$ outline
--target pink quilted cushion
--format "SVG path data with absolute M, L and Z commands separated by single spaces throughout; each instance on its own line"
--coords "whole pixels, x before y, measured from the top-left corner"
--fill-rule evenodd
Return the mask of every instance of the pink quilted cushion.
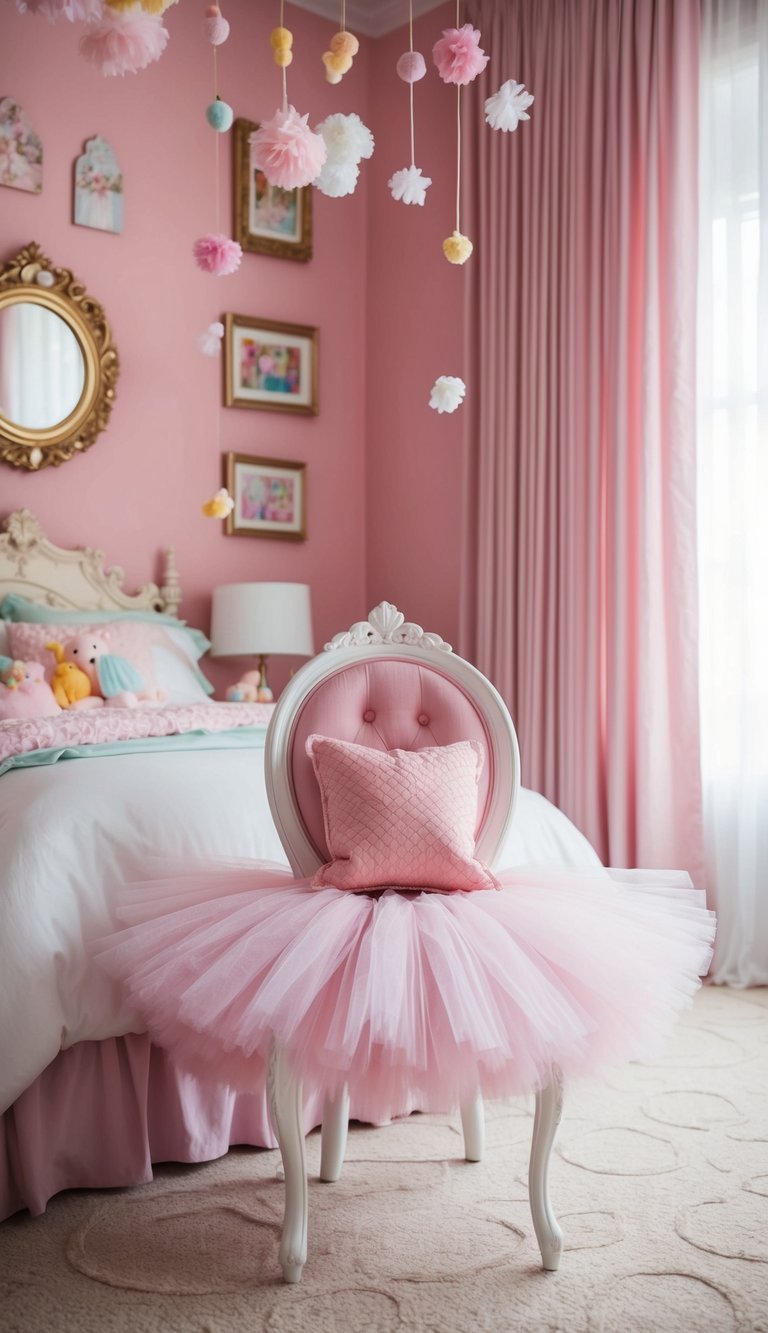
M 477 819 L 478 785 L 484 761 L 484 747 L 476 740 L 413 751 L 396 749 L 386 752 L 312 734 L 306 744 L 320 788 L 327 845 L 334 859 L 317 870 L 311 884 L 363 891 L 386 886 L 446 890 L 474 890 L 500 887 L 490 870 L 474 857 L 474 833 Z

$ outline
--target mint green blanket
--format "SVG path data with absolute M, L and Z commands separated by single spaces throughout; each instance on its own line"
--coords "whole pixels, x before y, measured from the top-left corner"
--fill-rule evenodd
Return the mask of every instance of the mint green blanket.
M 154 752 L 263 748 L 267 726 L 253 726 L 217 732 L 198 730 L 165 736 L 53 747 L 10 756 L 0 764 L 0 776 L 12 769 L 45 766 L 65 760 Z

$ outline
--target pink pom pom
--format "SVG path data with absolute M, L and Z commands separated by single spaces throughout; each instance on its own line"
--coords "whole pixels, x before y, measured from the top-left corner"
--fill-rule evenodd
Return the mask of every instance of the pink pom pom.
M 230 25 L 227 19 L 220 14 L 206 16 L 204 20 L 204 31 L 207 38 L 213 46 L 218 46 L 224 43 L 227 39 L 230 33 Z
M 460 29 L 446 29 L 433 48 L 433 58 L 441 78 L 446 82 L 461 85 L 466 85 L 485 69 L 490 57 L 483 52 L 479 45 L 481 35 L 479 30 L 474 30 L 471 24 L 466 24 Z
M 400 78 L 407 83 L 414 83 L 425 76 L 427 67 L 424 57 L 419 51 L 408 51 L 398 59 L 396 69 Z
M 122 75 L 128 72 L 138 72 L 161 57 L 166 45 L 169 35 L 159 16 L 149 15 L 140 9 L 126 13 L 119 13 L 106 6 L 99 22 L 91 26 L 79 43 L 81 54 L 98 66 L 105 76 Z
M 306 186 L 318 176 L 326 160 L 326 145 L 323 138 L 308 127 L 308 116 L 301 117 L 292 105 L 277 111 L 271 120 L 263 122 L 261 126 L 250 138 L 252 166 L 263 171 L 269 183 L 281 188 L 291 189 Z
M 239 244 L 222 233 L 202 235 L 193 245 L 193 255 L 198 266 L 204 271 L 217 276 L 226 276 L 236 271 L 239 267 L 242 257 L 242 250 Z
M 100 17 L 101 11 L 101 0 L 16 0 L 18 12 L 40 15 L 48 18 L 51 23 L 62 16 L 73 22 L 77 21 L 90 22 Z

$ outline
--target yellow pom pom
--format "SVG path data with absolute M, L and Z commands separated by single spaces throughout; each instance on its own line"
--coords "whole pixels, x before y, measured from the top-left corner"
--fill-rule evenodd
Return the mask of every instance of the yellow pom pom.
M 226 489 L 222 488 L 217 494 L 201 506 L 202 512 L 204 516 L 218 519 L 225 518 L 231 513 L 234 506 L 234 502 Z
M 291 50 L 283 48 L 284 49 L 277 49 L 273 51 L 273 58 L 275 63 L 282 68 L 289 66 L 292 62 L 294 57 Z
M 137 0 L 105 0 L 105 2 L 109 8 L 119 12 L 126 11 L 133 8 Z
M 341 76 L 350 70 L 353 62 L 351 56 L 332 52 L 328 52 L 323 54 L 323 61 L 327 69 L 325 70 Z
M 177 0 L 140 0 L 141 8 L 146 12 L 153 15 L 165 13 L 168 8 L 179 1 Z
M 287 49 L 291 49 L 293 42 L 293 35 L 291 31 L 284 27 L 275 27 L 270 34 L 270 42 L 274 50 Z
M 451 236 L 443 240 L 443 252 L 447 260 L 453 264 L 463 264 L 472 255 L 473 245 L 469 238 L 455 230 Z
M 353 58 L 359 51 L 359 41 L 352 33 L 345 31 L 343 32 L 337 32 L 331 40 L 330 45 L 331 52 L 338 54 L 348 55 Z

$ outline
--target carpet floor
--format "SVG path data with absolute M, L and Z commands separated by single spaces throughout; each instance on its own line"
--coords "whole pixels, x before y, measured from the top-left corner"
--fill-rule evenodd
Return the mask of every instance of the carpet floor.
M 309 1256 L 301 1285 L 288 1288 L 280 1280 L 276 1257 L 283 1200 L 276 1151 L 237 1150 L 205 1167 L 160 1167 L 152 1184 L 130 1190 L 68 1192 L 52 1200 L 44 1217 L 17 1216 L 0 1226 L 0 1331 L 6 1333 L 445 1333 L 768 1333 L 768 990 L 737 992 L 707 987 L 678 1027 L 660 1063 L 623 1067 L 608 1082 L 571 1088 L 552 1160 L 551 1193 L 565 1236 L 565 1253 L 557 1275 L 541 1271 L 527 1204 L 526 1176 L 532 1105 L 524 1103 L 488 1107 L 487 1154 L 482 1164 L 464 1163 L 458 1119 L 417 1115 L 383 1129 L 352 1126 L 343 1178 L 336 1186 L 318 1183 L 319 1134 L 308 1139 L 310 1182 Z

